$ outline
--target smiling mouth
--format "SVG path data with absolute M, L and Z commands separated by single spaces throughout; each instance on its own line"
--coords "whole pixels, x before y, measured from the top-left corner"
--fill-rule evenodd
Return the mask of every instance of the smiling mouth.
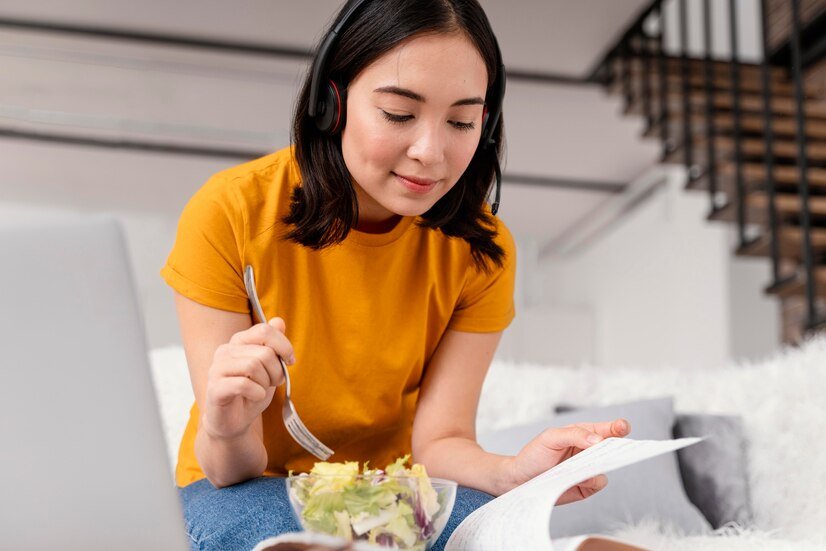
M 425 178 L 420 178 L 413 176 L 401 175 L 394 173 L 393 174 L 410 182 L 423 186 L 431 186 L 437 183 L 439 181 Z
M 434 188 L 438 181 L 428 180 L 420 180 L 416 181 L 406 178 L 395 173 L 392 173 L 399 182 L 407 188 L 407 189 L 416 193 L 425 193 Z M 427 182 L 425 183 L 419 183 L 421 182 Z

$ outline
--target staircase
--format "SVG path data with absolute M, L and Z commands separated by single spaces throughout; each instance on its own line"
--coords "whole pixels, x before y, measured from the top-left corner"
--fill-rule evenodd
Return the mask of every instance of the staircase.
M 676 10 L 667 13 L 661 0 L 651 4 L 605 58 L 593 75 L 610 93 L 622 96 L 625 115 L 645 118 L 644 138 L 662 143 L 662 162 L 683 164 L 688 172 L 687 190 L 708 193 L 710 206 L 707 220 L 737 225 L 739 244 L 733 254 L 764 257 L 771 261 L 774 281 L 768 282 L 764 291 L 781 301 L 783 343 L 797 344 L 813 332 L 826 329 L 826 78 L 807 78 L 807 74 L 826 72 L 826 0 L 803 0 L 805 21 L 800 23 L 800 0 L 763 0 L 763 55 L 769 61 L 759 64 L 740 62 L 738 48 L 739 16 L 735 0 L 728 0 L 729 24 L 730 58 L 719 59 L 711 42 L 712 19 L 723 0 L 703 0 L 702 22 L 705 55 L 689 55 L 689 24 L 687 0 L 674 0 Z M 664 17 L 677 11 L 679 51 L 667 51 L 665 34 L 658 29 L 670 29 Z M 771 24 L 779 22 L 789 27 L 785 35 Z M 784 52 L 790 63 L 778 63 Z

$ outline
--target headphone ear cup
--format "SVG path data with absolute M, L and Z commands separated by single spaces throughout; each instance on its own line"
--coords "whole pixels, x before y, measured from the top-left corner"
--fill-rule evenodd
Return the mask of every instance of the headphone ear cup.
M 333 134 L 340 130 L 343 126 L 344 113 L 342 98 L 339 87 L 335 81 L 329 80 L 326 86 L 322 88 L 316 112 L 315 121 L 317 127 L 322 133 Z

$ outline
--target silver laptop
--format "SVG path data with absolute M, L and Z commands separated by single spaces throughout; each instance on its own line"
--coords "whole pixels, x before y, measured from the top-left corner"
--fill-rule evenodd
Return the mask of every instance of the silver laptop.
M 188 550 L 181 510 L 169 465 L 149 367 L 142 320 L 135 293 L 122 228 L 116 219 L 106 215 L 78 216 L 0 224 L 0 483 L 0 549 L 95 549 Z

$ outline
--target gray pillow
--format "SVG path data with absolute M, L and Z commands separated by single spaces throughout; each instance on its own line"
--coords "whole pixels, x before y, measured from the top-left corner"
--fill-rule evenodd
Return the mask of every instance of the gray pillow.
M 689 499 L 701 512 L 715 529 L 734 521 L 743 527 L 753 524 L 753 518 L 748 481 L 746 440 L 741 418 L 737 416 L 702 414 L 685 414 L 677 413 L 673 430 L 674 438 L 708 436 L 708 440 L 676 451 L 684 488 Z M 557 414 L 579 409 L 576 405 L 560 404 L 554 409 Z
M 668 453 L 608 473 L 609 483 L 607 487 L 587 499 L 554 508 L 549 530 L 552 537 L 564 537 L 582 534 L 609 534 L 624 524 L 640 522 L 648 516 L 670 523 L 687 534 L 701 534 L 710 532 L 709 523 L 685 495 L 675 453 Z M 530 440 L 546 428 L 581 422 L 605 421 L 623 417 L 631 423 L 632 433 L 628 436 L 637 439 L 667 440 L 672 438 L 672 427 L 674 423 L 673 401 L 671 396 L 603 407 L 583 409 L 553 416 L 545 422 L 533 423 L 480 435 L 477 441 L 486 451 L 513 456 Z
M 718 528 L 729 522 L 736 522 L 742 526 L 749 526 L 753 521 L 748 482 L 746 442 L 741 418 L 737 416 L 698 414 L 677 414 L 673 432 L 675 438 L 698 436 L 709 436 L 707 440 L 677 451 L 684 487 L 689 498 L 702 512 L 714 528 Z

